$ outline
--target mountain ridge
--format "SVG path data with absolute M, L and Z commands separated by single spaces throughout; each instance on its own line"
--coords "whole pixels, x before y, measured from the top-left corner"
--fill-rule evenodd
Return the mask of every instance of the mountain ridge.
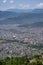
M 0 11 L 0 24 L 31 24 L 31 23 L 35 23 L 35 22 L 42 22 L 43 21 L 43 11 L 42 11 L 43 9 L 41 9 L 42 12 L 41 13 L 37 13 L 35 12 L 34 14 L 33 12 L 27 12 L 25 13 L 25 12 L 20 12 L 19 14 L 18 12 L 10 12 L 10 11 Z M 39 9 L 40 10 L 40 9 Z M 36 10 L 35 11 L 36 11 Z
M 40 13 L 41 14 L 37 13 L 38 14 L 34 13 L 23 13 L 25 14 L 21 13 L 23 14 L 18 15 L 20 16 L 9 18 L 2 20 L 0 20 L 1 25 L 2 24 L 6 23 L 7 24 L 30 24 L 35 22 L 39 22 L 43 21 L 43 12 L 42 14 Z

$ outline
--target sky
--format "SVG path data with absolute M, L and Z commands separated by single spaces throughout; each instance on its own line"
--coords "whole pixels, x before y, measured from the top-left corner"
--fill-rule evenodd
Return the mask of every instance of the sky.
M 32 9 L 39 8 L 43 8 L 43 0 L 0 0 L 0 10 L 5 11 L 3 10 L 12 9 Z

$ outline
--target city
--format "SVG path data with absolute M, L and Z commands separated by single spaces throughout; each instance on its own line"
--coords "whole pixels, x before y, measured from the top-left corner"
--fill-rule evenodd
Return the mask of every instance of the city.
M 33 28 L 29 27 L 28 28 L 24 27 L 19 27 L 19 25 L 0 25 L 0 56 L 1 58 L 12 57 L 16 57 L 14 56 L 19 57 L 26 55 L 28 55 L 29 58 L 29 55 L 33 56 L 38 54 L 43 54 L 43 28 L 38 28 L 40 27 L 36 28 L 38 27 Z M 43 55 L 42 55 L 42 56 L 43 56 Z

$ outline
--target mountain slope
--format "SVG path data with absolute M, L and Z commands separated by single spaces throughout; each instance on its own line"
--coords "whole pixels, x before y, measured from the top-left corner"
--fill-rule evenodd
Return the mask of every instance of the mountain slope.
M 0 20 L 0 24 L 31 24 L 37 22 L 43 22 L 43 13 L 40 14 L 40 13 L 35 14 L 37 13 L 26 13 L 22 14 L 24 13 L 20 14 L 19 16 L 11 18 L 3 19 L 5 20 Z
M 43 27 L 43 21 L 41 22 L 36 22 L 31 24 L 27 24 L 19 25 L 19 27 L 27 27 L 25 28 L 30 27 Z
M 11 18 L 15 17 L 19 15 L 19 13 L 15 12 L 4 11 L 0 11 L 0 18 Z
M 36 22 L 30 25 L 32 27 L 43 27 L 43 21 L 41 22 Z
M 43 9 L 35 9 L 31 12 L 36 13 L 43 13 Z

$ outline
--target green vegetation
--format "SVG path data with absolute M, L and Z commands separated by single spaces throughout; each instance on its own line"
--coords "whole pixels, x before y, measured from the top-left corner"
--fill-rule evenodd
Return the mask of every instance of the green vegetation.
M 43 60 L 42 59 L 38 59 L 38 56 L 35 56 L 34 59 L 30 60 L 26 57 L 28 56 L 24 56 L 22 57 L 18 57 L 12 58 L 14 57 L 10 58 L 8 57 L 5 59 L 1 59 L 0 61 L 0 65 L 43 65 Z M 37 58 L 37 59 L 36 60 L 36 58 Z M 41 62 L 41 60 L 42 60 L 42 61 Z
M 13 43 L 11 42 L 15 43 L 19 43 L 19 41 L 17 40 L 11 40 L 7 39 L 9 40 L 5 39 L 0 39 L 0 43 Z

